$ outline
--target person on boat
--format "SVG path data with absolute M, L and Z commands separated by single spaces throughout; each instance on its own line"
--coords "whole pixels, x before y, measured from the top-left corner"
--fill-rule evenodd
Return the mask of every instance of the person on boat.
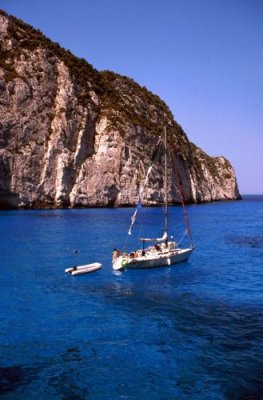
M 120 255 L 120 250 L 119 250 L 116 248 L 114 248 L 113 253 L 113 259 L 115 259 L 119 257 Z
M 154 246 L 156 251 L 158 251 L 156 252 L 160 251 L 160 245 L 159 244 L 155 244 Z
M 177 243 L 175 242 L 169 242 L 168 245 L 168 250 L 174 250 L 177 245 Z

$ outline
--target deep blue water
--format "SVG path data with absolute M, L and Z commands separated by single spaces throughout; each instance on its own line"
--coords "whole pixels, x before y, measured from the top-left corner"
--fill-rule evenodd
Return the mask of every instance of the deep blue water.
M 0 307 L 0 343 L 1 347 L 0 370 L 0 398 L 21 400 L 44 399 L 82 400 L 87 399 L 147 399 L 258 400 L 263 399 L 263 196 L 245 196 L 243 201 L 217 203 L 187 207 L 190 218 L 196 248 L 189 262 L 166 268 L 114 273 L 111 266 L 111 255 L 113 247 L 134 246 L 137 235 L 136 228 L 131 239 L 126 241 L 132 209 L 106 209 L 31 211 L 0 211 L 1 276 Z M 163 209 L 155 208 L 140 209 L 143 225 L 137 224 L 141 233 L 152 220 L 150 234 L 156 234 Z M 65 274 L 64 269 L 72 265 L 88 263 L 95 261 L 103 262 L 103 268 L 95 273 L 74 277 Z M 183 232 L 179 225 L 182 219 L 180 207 L 171 207 L 169 213 L 179 221 L 174 227 L 177 240 Z

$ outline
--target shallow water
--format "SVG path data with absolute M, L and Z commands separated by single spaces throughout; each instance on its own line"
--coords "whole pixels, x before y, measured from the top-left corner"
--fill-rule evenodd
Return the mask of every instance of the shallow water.
M 61 399 L 65 400 L 100 399 L 232 399 L 261 400 L 263 394 L 263 196 L 251 196 L 237 202 L 224 202 L 188 207 L 196 248 L 189 262 L 171 267 L 141 271 L 137 270 L 115 273 L 111 266 L 111 254 L 114 247 L 134 249 L 139 234 L 159 234 L 163 210 L 158 208 L 142 208 L 138 220 L 131 238 L 126 237 L 133 209 L 108 209 L 29 211 L 0 211 L 1 274 L 0 321 L 1 362 L 0 367 L 0 397 L 4 399 Z M 96 261 L 103 262 L 103 269 L 90 274 L 74 277 L 64 274 L 65 268 Z M 169 214 L 177 220 L 177 224 L 171 226 L 176 239 L 180 238 L 183 232 L 180 223 L 184 221 L 179 207 L 172 207 Z M 149 220 L 152 227 L 147 228 Z

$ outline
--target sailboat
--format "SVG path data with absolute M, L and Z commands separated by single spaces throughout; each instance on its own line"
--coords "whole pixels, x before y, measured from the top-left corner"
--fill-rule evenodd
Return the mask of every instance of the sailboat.
M 168 225 L 168 196 L 167 163 L 167 136 L 166 127 L 164 127 L 164 234 L 158 238 L 140 238 L 141 244 L 140 249 L 130 253 L 122 252 L 116 249 L 113 252 L 112 265 L 114 270 L 137 269 L 154 268 L 159 267 L 170 266 L 182 262 L 187 261 L 193 252 L 194 248 L 191 231 L 184 203 L 179 180 L 179 175 L 177 170 L 177 183 L 186 221 L 186 231 L 188 234 L 190 239 L 190 243 L 189 247 L 182 247 L 175 242 L 172 236 L 169 236 Z M 131 228 L 135 221 L 137 211 L 137 207 L 131 219 L 131 225 L 128 233 L 131 234 Z M 147 172 L 146 180 L 147 182 L 151 168 Z M 143 189 L 146 185 L 146 182 L 143 187 Z M 139 203 L 140 201 L 140 194 L 139 196 Z

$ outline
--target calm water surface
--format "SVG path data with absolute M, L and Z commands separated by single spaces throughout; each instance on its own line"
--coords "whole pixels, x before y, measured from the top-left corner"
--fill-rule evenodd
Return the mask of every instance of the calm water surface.
M 162 208 L 144 208 L 140 211 L 142 224 L 137 223 L 132 237 L 128 240 L 127 235 L 132 209 L 106 209 L 35 211 L 0 211 L 1 276 L 0 309 L 0 397 L 4 399 L 30 400 L 139 399 L 261 400 L 263 396 L 263 196 L 246 196 L 243 201 L 216 203 L 188 207 L 196 248 L 189 262 L 170 267 L 143 271 L 138 270 L 114 273 L 111 266 L 111 254 L 114 247 L 134 248 L 139 234 L 160 234 L 159 225 L 162 220 Z M 103 268 L 95 273 L 74 277 L 64 274 L 65 268 L 96 261 L 103 262 Z M 171 228 L 177 240 L 183 235 L 181 210 L 174 206 L 169 212 L 177 221 Z M 147 229 L 149 220 L 153 224 Z

